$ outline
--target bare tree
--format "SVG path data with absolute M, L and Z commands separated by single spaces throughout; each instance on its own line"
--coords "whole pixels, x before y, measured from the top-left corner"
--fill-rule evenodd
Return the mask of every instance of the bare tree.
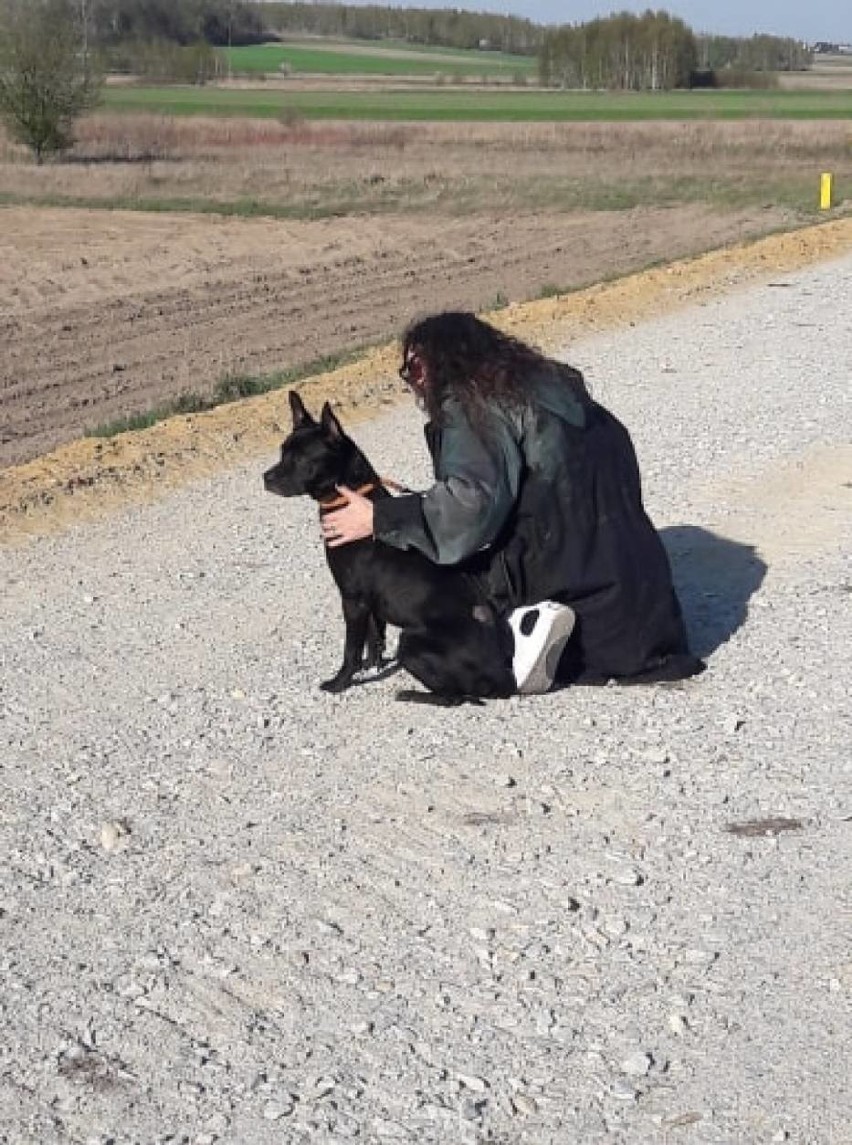
M 0 114 L 15 137 L 31 148 L 39 164 L 47 154 L 62 152 L 73 144 L 73 127 L 76 120 L 97 102 L 101 82 L 93 70 L 86 29 L 88 13 L 78 0 L 0 0 Z

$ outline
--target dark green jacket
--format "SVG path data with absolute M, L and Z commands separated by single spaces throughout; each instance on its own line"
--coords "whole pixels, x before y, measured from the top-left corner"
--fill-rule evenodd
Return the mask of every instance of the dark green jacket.
M 478 578 L 485 596 L 501 611 L 551 598 L 569 604 L 577 613 L 577 640 L 584 670 L 609 676 L 629 676 L 642 671 L 660 657 L 686 651 L 685 633 L 665 550 L 643 507 L 638 463 L 628 433 L 615 417 L 589 397 L 555 375 L 541 378 L 532 389 L 530 403 L 517 413 L 489 408 L 481 424 L 474 428 L 455 399 L 444 403 L 440 424 L 425 427 L 437 483 L 427 492 L 378 501 L 375 506 L 375 539 L 401 549 L 415 548 L 440 564 L 459 565 Z

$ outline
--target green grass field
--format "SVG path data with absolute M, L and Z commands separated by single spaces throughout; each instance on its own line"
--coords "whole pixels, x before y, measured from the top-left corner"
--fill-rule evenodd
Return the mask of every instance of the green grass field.
M 374 48 L 362 41 L 352 44 L 324 41 L 322 46 L 300 43 L 277 43 L 228 49 L 223 51 L 234 73 L 268 74 L 280 72 L 283 64 L 291 74 L 394 76 L 433 76 L 437 74 L 468 77 L 503 76 L 510 78 L 516 75 L 535 76 L 537 65 L 535 58 L 508 55 L 503 53 L 462 52 L 440 49 L 424 49 L 402 44 L 384 44 Z
M 624 93 L 426 89 L 422 90 L 341 91 L 228 90 L 212 87 L 138 87 L 106 87 L 103 100 L 106 109 L 176 115 L 236 116 L 262 118 L 297 115 L 306 119 L 401 121 L 456 121 L 460 122 L 611 121 L 774 118 L 785 119 L 852 119 L 852 91 L 775 91 L 771 92 L 707 91 L 652 93 Z

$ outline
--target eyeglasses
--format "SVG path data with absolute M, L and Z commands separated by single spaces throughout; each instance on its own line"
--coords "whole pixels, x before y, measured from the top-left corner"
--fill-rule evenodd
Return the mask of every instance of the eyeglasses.
M 421 372 L 421 365 L 416 355 L 411 354 L 403 363 L 398 372 L 401 379 L 409 385 Z

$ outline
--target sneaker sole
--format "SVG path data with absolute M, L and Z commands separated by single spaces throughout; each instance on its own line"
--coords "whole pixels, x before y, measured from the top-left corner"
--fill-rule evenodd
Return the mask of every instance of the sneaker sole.
M 518 694 L 524 695 L 533 694 L 542 694 L 548 692 L 554 681 L 559 661 L 566 645 L 575 627 L 576 617 L 573 611 L 566 606 L 555 619 L 547 641 L 524 683 L 518 690 Z

